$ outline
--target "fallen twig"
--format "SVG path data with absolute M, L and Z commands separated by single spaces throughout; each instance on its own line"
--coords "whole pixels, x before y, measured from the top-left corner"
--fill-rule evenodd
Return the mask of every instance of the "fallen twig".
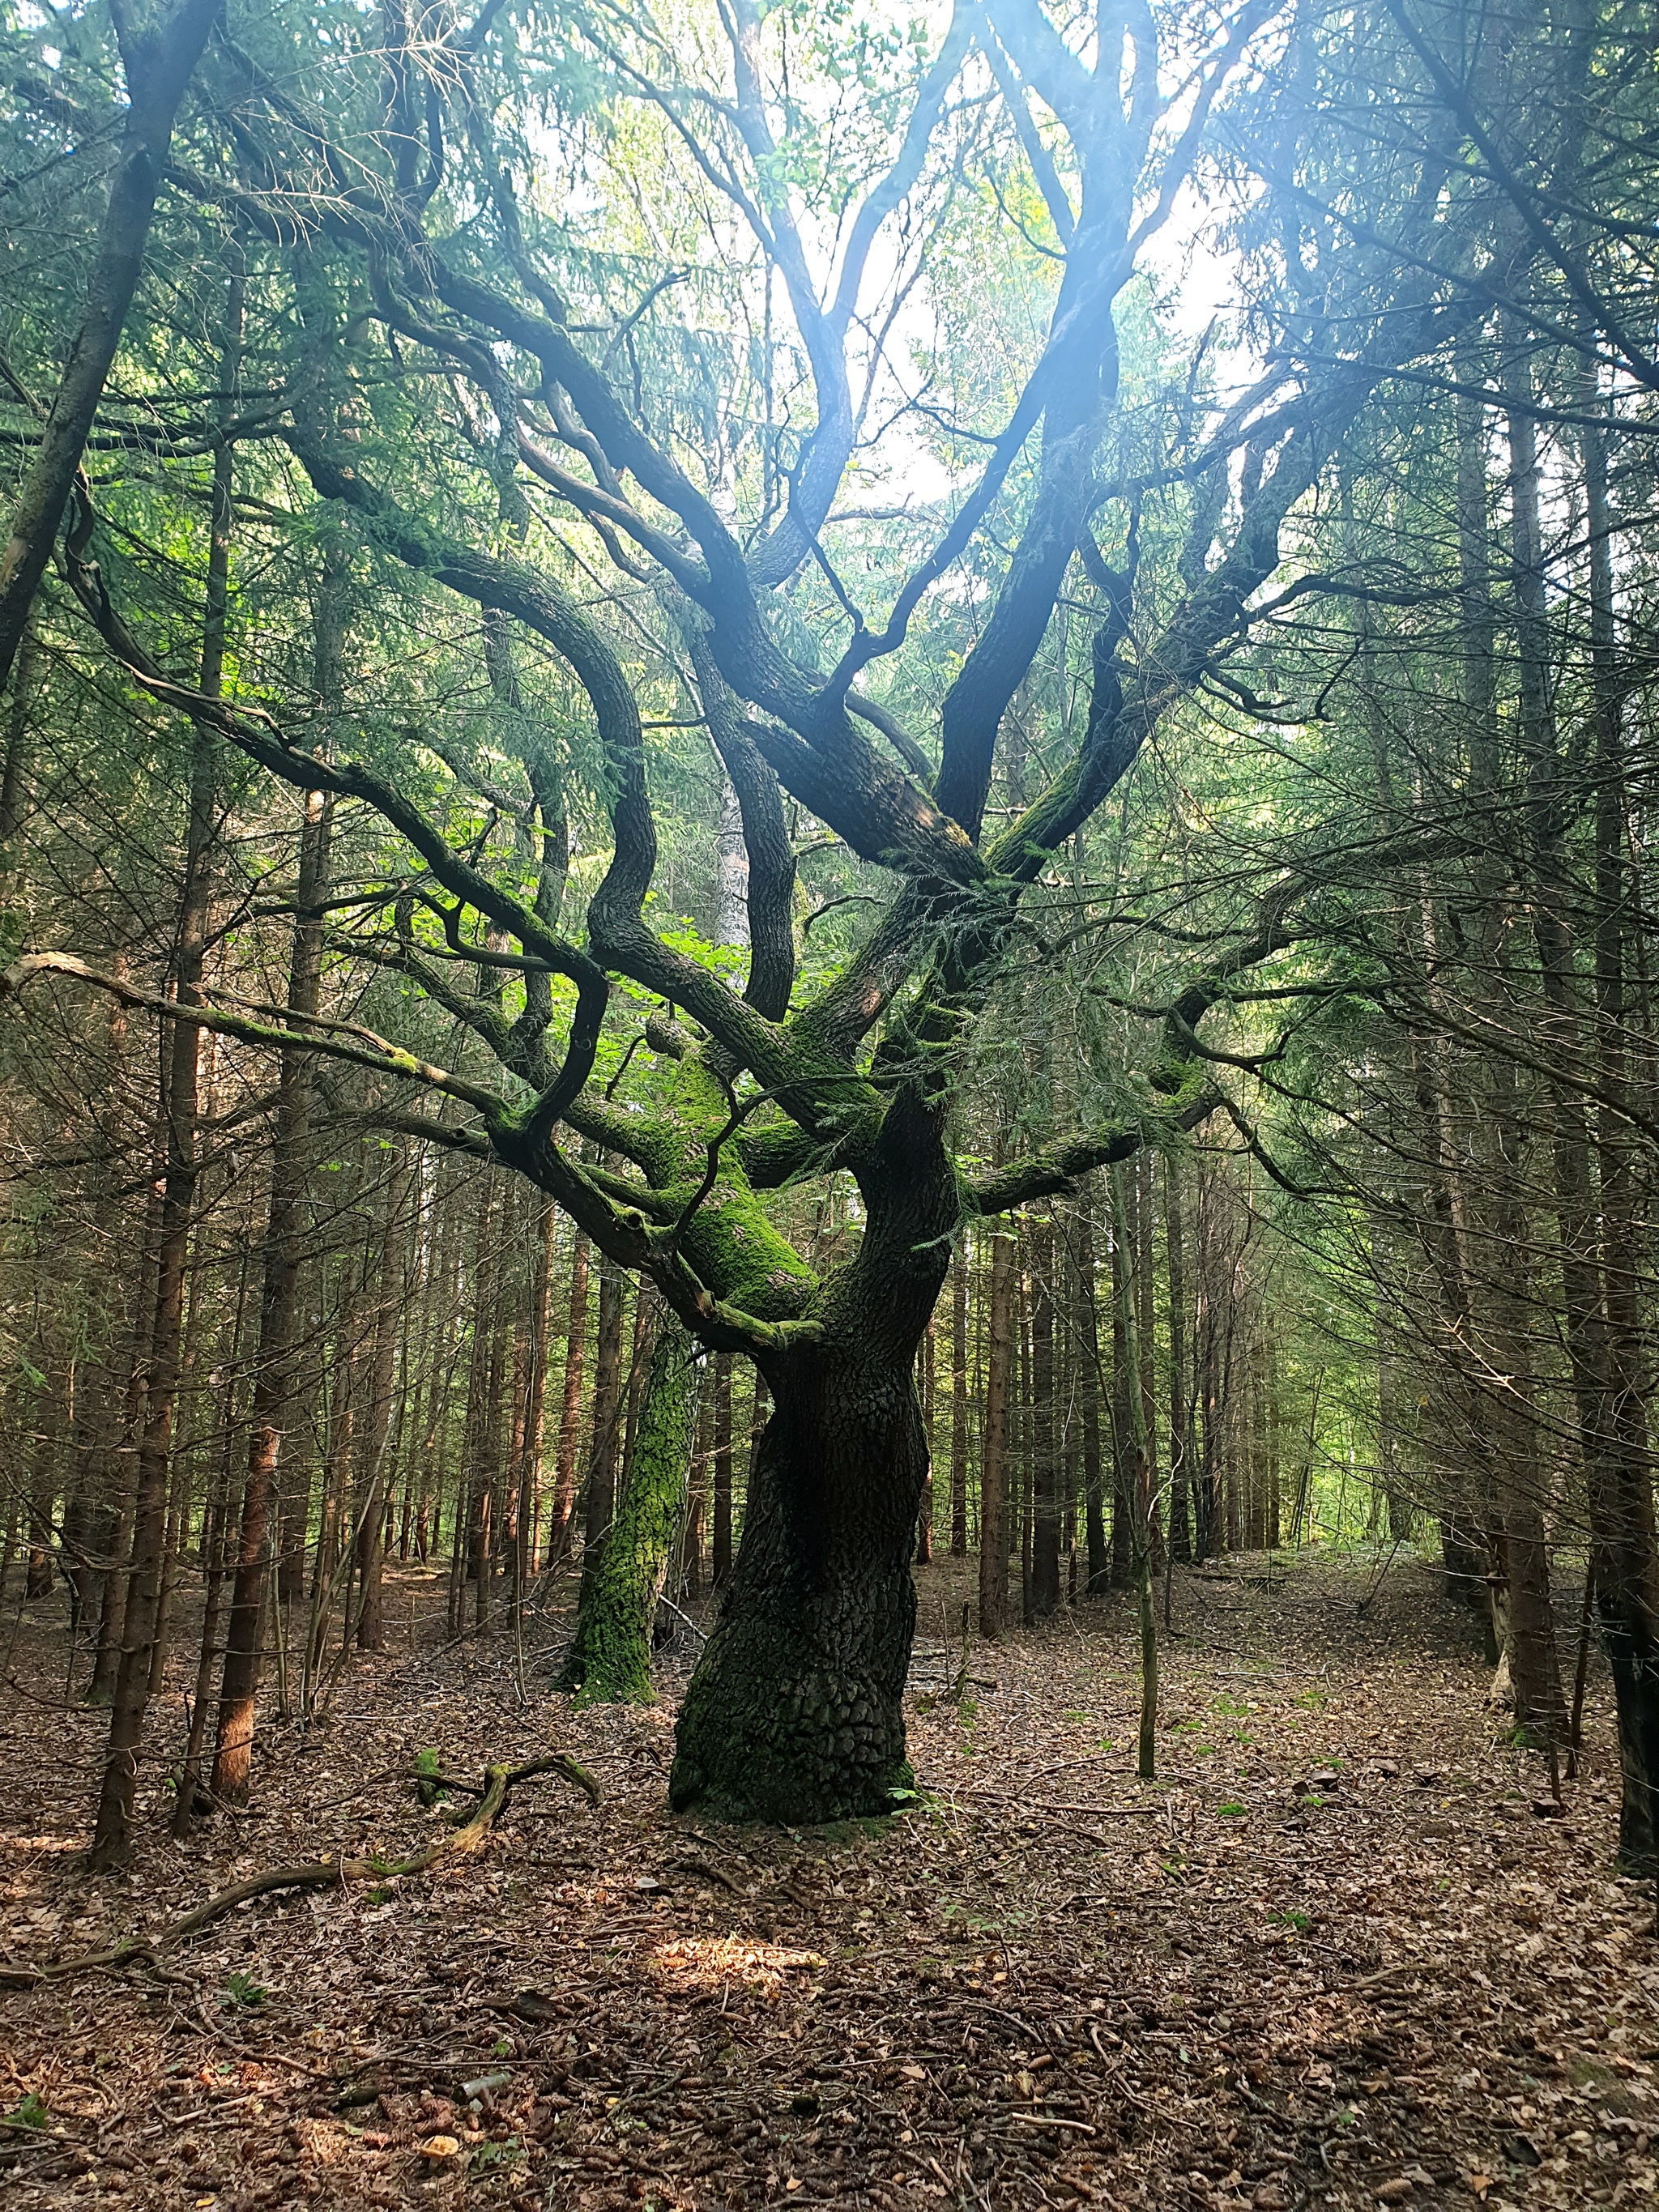
M 955 1793 L 970 1800 L 1020 1806 L 1034 1814 L 1081 1814 L 1097 1818 L 1158 1818 L 1163 1812 L 1164 1807 L 1109 1807 L 1040 1800 L 1018 1794 L 974 1789 Z
M 547 1773 L 559 1772 L 581 1788 L 593 1803 L 599 1802 L 599 1785 L 574 1760 L 559 1753 L 514 1767 L 497 1764 L 486 1768 L 482 1786 L 462 1783 L 447 1784 L 479 1796 L 479 1804 L 465 1823 L 410 1856 L 393 1862 L 374 1856 L 334 1858 L 279 1866 L 219 1892 L 152 1936 L 129 1937 L 103 1949 L 43 1964 L 0 1963 L 0 1986 L 30 1988 L 86 1972 L 155 1962 L 188 1938 L 258 1897 L 301 1891 L 343 1887 L 358 1881 L 384 1882 L 423 1873 L 442 1859 L 469 1855 L 483 1847 L 513 1787 Z
M 703 1860 L 684 1857 L 671 1862 L 671 1870 L 690 1874 L 714 1882 L 736 1895 L 746 1895 L 747 1892 L 742 1882 L 719 1868 Z

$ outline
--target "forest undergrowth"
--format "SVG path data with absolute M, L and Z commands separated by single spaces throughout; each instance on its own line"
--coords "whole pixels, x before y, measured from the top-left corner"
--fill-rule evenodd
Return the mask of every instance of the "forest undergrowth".
M 891 1821 L 793 1832 L 727 1827 L 665 1810 L 673 1698 L 690 1652 L 664 1654 L 659 1706 L 573 1711 L 538 1648 L 526 1656 L 526 1704 L 507 1640 L 443 1645 L 441 1583 L 399 1579 L 392 1650 L 358 1668 L 325 1725 L 265 1736 L 256 1811 L 208 1821 L 185 1851 L 151 1818 L 128 1876 L 90 1880 L 78 1863 L 102 1717 L 65 1707 L 52 1608 L 26 1608 L 5 1660 L 13 1699 L 0 1736 L 0 1887 L 9 1960 L 59 1960 L 187 1911 L 215 1889 L 287 1858 L 414 1851 L 453 1811 L 421 1806 L 404 1772 L 429 1749 L 447 1773 L 568 1748 L 602 1784 L 597 1808 L 556 1777 L 514 1793 L 487 1851 L 404 1882 L 256 1903 L 147 1966 L 78 1976 L 0 1997 L 0 2189 L 15 2206 L 647 2206 L 702 2212 L 764 2204 L 1188 2205 L 1639 2203 L 1654 2193 L 1659 1967 L 1650 1891 L 1609 1878 L 1618 1802 L 1610 1713 L 1593 1669 L 1582 1770 L 1558 1819 L 1540 1813 L 1540 1769 L 1491 1716 L 1478 1640 L 1419 1562 L 1382 1555 L 1320 1565 L 1249 1557 L 1176 1577 L 1156 1784 L 1133 1779 L 1133 1612 L 1117 1600 L 963 1655 L 958 1563 L 919 1570 L 922 1627 L 908 1703 L 920 1796 Z

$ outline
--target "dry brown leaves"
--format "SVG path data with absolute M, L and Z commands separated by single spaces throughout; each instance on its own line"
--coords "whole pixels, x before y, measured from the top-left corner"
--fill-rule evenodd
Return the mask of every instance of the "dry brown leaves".
M 406 1851 L 433 1820 L 386 1774 L 431 1745 L 447 1770 L 569 1747 L 605 1784 L 597 1812 L 556 1782 L 515 1798 L 488 1856 L 414 1881 L 249 1908 L 164 1963 L 0 2000 L 0 2187 L 17 2207 L 643 2207 L 710 2212 L 766 2204 L 1056 2206 L 1642 2205 L 1653 2197 L 1658 1974 L 1650 1898 L 1610 1877 L 1615 1806 L 1606 1698 L 1594 1694 L 1587 1768 L 1560 1821 L 1535 1819 L 1534 1763 L 1495 1738 L 1472 1633 L 1439 1603 L 1428 1571 L 1396 1563 L 1363 1620 L 1364 1572 L 1307 1565 L 1269 1583 L 1255 1561 L 1178 1583 L 1157 1784 L 1133 1779 L 1133 1625 L 1115 1601 L 971 1657 L 967 1698 L 942 1698 L 966 1574 L 951 1562 L 925 1571 L 912 1746 L 924 1797 L 885 1826 L 781 1835 L 670 1818 L 664 1795 L 670 1711 L 573 1713 L 532 1669 L 532 1702 L 519 1702 L 511 1652 L 485 1642 L 445 1652 L 420 1639 L 430 1596 L 408 1585 L 409 1648 L 356 1668 L 325 1728 L 268 1735 L 255 1817 L 212 1822 L 183 1850 L 151 1829 L 131 1877 L 94 1884 L 76 1870 L 101 1721 L 61 1705 L 62 1631 L 27 1620 L 14 1652 L 0 1753 L 0 1893 L 13 1956 L 61 1955 L 168 1917 L 263 1863 L 325 1850 Z

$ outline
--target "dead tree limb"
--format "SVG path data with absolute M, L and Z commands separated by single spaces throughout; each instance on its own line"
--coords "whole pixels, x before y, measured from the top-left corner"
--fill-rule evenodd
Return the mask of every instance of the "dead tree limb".
M 58 1962 L 0 1964 L 0 1987 L 32 1988 L 87 1972 L 155 1963 L 184 1942 L 241 1906 L 263 1896 L 345 1887 L 360 1881 L 386 1882 L 424 1873 L 441 1861 L 468 1856 L 483 1849 L 514 1786 L 556 1772 L 574 1784 L 596 1807 L 600 1801 L 599 1786 L 592 1776 L 568 1754 L 556 1753 L 514 1767 L 498 1763 L 486 1768 L 481 1784 L 410 1772 L 409 1778 L 432 1782 L 477 1796 L 479 1803 L 465 1823 L 413 1855 L 395 1861 L 373 1856 L 324 1859 L 275 1867 L 216 1893 L 153 1936 L 126 1937 L 113 1945 Z

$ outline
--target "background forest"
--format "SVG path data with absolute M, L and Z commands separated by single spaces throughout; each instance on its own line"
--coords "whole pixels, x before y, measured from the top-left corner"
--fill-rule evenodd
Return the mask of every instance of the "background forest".
M 362 1654 L 414 1634 L 408 1591 L 441 1589 L 443 1634 L 507 1638 L 517 1672 L 604 1702 L 650 1698 L 651 1640 L 695 1639 L 673 1800 L 799 1823 L 902 1802 L 913 1559 L 975 1557 L 983 1638 L 1135 1585 L 1149 1657 L 1182 1565 L 1357 1541 L 1431 1555 L 1559 1788 L 1598 1644 L 1617 1698 L 1625 1864 L 1652 1869 L 1659 1759 L 1659 1588 L 1652 1516 L 1655 1093 L 1656 40 L 1646 10 L 1590 0 L 1109 8 L 532 4 L 13 5 L 0 150 L 0 439 L 14 522 L 0 579 L 4 1319 L 0 1340 L 0 1589 L 66 1606 L 69 1691 L 110 1711 L 94 1859 L 117 1865 L 158 1804 L 179 1833 L 254 1787 L 256 1732 L 325 1712 Z

